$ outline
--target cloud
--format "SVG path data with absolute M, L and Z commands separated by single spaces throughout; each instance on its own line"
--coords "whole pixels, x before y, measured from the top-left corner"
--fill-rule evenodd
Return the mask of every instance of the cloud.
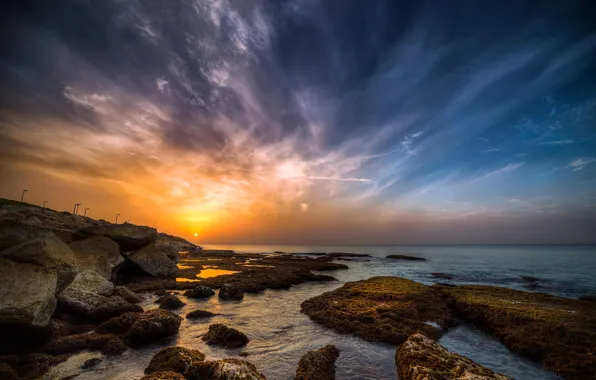
M 569 162 L 567 168 L 571 168 L 573 171 L 577 171 L 581 170 L 595 162 L 596 162 L 596 158 L 590 157 L 579 157 Z

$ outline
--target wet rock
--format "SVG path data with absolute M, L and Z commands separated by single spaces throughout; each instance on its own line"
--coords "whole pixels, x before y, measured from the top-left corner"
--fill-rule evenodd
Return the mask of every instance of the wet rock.
M 454 279 L 452 275 L 439 272 L 432 272 L 430 275 L 435 278 L 450 280 Z
M 144 272 L 153 276 L 169 276 L 175 274 L 178 270 L 178 266 L 153 244 L 149 244 L 128 256 L 129 260 Z
M 0 258 L 6 258 L 18 262 L 31 264 L 55 270 L 58 276 L 57 287 L 57 292 L 61 292 L 73 279 L 77 270 L 76 259 L 73 253 L 68 246 L 56 238 L 49 236 L 45 236 L 37 239 L 29 240 L 11 247 L 0 252 Z
M 416 261 L 426 261 L 426 259 L 421 257 L 412 256 L 406 255 L 389 255 L 385 257 L 389 259 L 403 260 Z
M 371 255 L 367 254 L 348 253 L 340 252 L 330 252 L 332 253 L 327 253 L 328 256 L 336 258 L 339 257 L 356 257 L 360 258 L 365 257 L 371 257 Z
M 138 312 L 128 312 L 116 317 L 110 319 L 102 323 L 95 328 L 95 332 L 102 334 L 112 333 L 117 334 L 124 334 L 132 327 L 135 322 L 141 318 L 144 313 Z M 152 313 L 152 311 L 148 311 L 147 314 Z
M 139 249 L 155 241 L 157 237 L 157 230 L 153 228 L 125 223 L 123 224 L 106 224 L 91 226 L 83 229 L 78 232 L 83 236 L 103 236 L 111 239 L 117 243 L 122 250 L 126 251 Z
M 34 265 L 18 263 L 10 260 L 0 259 L 0 325 L 9 325 L 13 324 L 37 326 L 47 326 L 56 306 L 56 300 L 55 296 L 57 281 L 57 275 L 55 270 Z
M 138 294 L 133 292 L 124 286 L 116 286 L 113 294 L 122 298 L 128 302 L 133 303 L 139 303 L 143 301 L 143 297 Z
M 419 333 L 416 333 L 408 338 L 408 340 L 401 344 L 396 352 L 396 363 L 398 371 L 399 380 L 437 379 L 458 379 L 465 380 L 469 379 L 490 380 L 505 380 L 510 379 L 506 376 L 495 372 L 476 363 L 465 357 L 449 351 L 444 348 L 436 342 Z
M 188 379 L 230 380 L 267 380 L 261 373 L 259 373 L 255 365 L 247 361 L 236 359 L 223 359 L 223 360 L 203 362 L 198 363 L 193 365 L 189 372 Z
M 102 350 L 106 344 L 117 337 L 112 334 L 98 334 L 94 332 L 89 333 L 77 334 L 63 337 L 52 341 L 44 348 L 44 352 L 51 354 L 63 354 L 74 353 L 86 350 Z
M 182 318 L 179 316 L 169 311 L 161 309 L 157 309 L 140 314 L 136 321 L 132 325 L 125 335 L 125 342 L 132 347 L 136 347 L 149 344 L 170 336 L 175 335 L 178 331 Z
M 384 342 L 394 344 L 400 344 L 415 332 L 423 332 L 433 338 L 438 338 L 448 326 L 455 322 L 455 318 L 444 297 L 434 289 L 419 283 L 407 279 L 396 277 L 374 277 L 367 280 L 347 283 L 340 288 L 312 298 L 302 303 L 301 311 L 306 314 L 313 320 L 339 332 L 353 334 L 366 340 Z M 430 321 L 442 327 L 438 329 L 426 323 Z
M 160 303 L 160 307 L 161 309 L 172 310 L 178 309 L 182 307 L 187 304 L 182 301 L 176 296 L 172 294 L 170 294 L 163 297 Z
M 188 319 L 200 319 L 209 318 L 217 315 L 219 315 L 205 310 L 194 310 L 186 315 L 187 320 Z
M 82 366 L 80 367 L 83 369 L 89 369 L 94 367 L 101 363 L 103 360 L 100 358 L 93 358 L 86 360 Z
M 552 370 L 566 379 L 583 379 L 592 378 L 596 370 L 596 356 L 593 351 L 596 346 L 596 304 L 572 299 L 562 298 L 540 293 L 527 292 L 499 287 L 470 286 L 440 287 L 440 291 L 449 296 L 453 306 L 460 316 L 486 329 L 499 339 L 512 351 L 542 362 L 545 367 Z
M 107 356 L 115 356 L 123 354 L 127 349 L 127 347 L 123 341 L 119 338 L 114 338 L 110 340 L 103 346 L 102 353 L 103 354 Z
M 112 280 L 113 276 L 114 270 L 124 263 L 124 259 L 120 253 L 120 249 L 117 243 L 110 239 L 102 236 L 95 236 L 87 239 L 73 242 L 69 246 L 76 257 L 79 269 L 87 269 L 92 270 L 98 273 L 107 280 Z
M 184 295 L 190 298 L 195 298 L 199 299 L 206 298 L 210 297 L 216 293 L 210 288 L 206 286 L 202 285 L 197 285 L 196 287 L 192 289 L 185 292 Z
M 246 345 L 249 341 L 248 337 L 243 333 L 233 328 L 230 328 L 222 324 L 211 324 L 208 331 L 201 339 L 209 345 L 215 345 L 227 348 L 237 348 Z
M 197 350 L 180 347 L 175 347 L 173 346 L 164 348 L 154 355 L 145 371 L 146 374 L 157 372 L 169 371 L 181 374 L 182 375 L 187 376 L 190 369 L 193 363 L 198 363 L 204 361 L 205 355 Z
M 339 355 L 339 350 L 333 345 L 328 345 L 318 350 L 309 351 L 300 359 L 294 380 L 335 380 L 335 363 Z
M 223 284 L 219 291 L 218 297 L 221 299 L 226 300 L 242 300 L 244 297 L 244 292 L 238 287 L 234 285 L 230 284 Z
M 134 312 L 143 311 L 139 305 L 132 304 L 117 296 L 106 297 L 90 292 L 68 288 L 60 296 L 58 301 L 61 308 L 80 317 L 93 321 L 102 321 L 122 314 L 128 312 Z
M 98 273 L 92 270 L 84 270 L 77 273 L 74 279 L 71 283 L 65 290 L 66 291 L 74 289 L 77 290 L 94 293 L 105 296 L 111 296 L 114 290 L 114 285 L 103 277 Z
M 147 375 L 141 378 L 141 380 L 185 380 L 185 377 L 177 373 L 169 371 L 162 371 L 160 372 L 155 372 Z

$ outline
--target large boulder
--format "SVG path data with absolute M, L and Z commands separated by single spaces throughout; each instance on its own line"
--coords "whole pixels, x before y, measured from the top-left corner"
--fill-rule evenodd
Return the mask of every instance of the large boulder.
M 249 342 L 249 338 L 243 333 L 233 328 L 230 328 L 222 324 L 211 324 L 208 331 L 201 339 L 209 345 L 214 345 L 229 348 L 237 348 L 245 345 Z
M 86 236 L 90 236 L 95 235 L 108 237 L 114 241 L 125 251 L 135 250 L 140 248 L 155 241 L 157 236 L 157 230 L 154 228 L 143 226 L 139 226 L 127 223 L 122 224 L 104 224 L 87 227 L 79 231 L 79 234 Z
M 199 299 L 206 298 L 210 297 L 216 293 L 210 288 L 206 286 L 202 285 L 197 285 L 196 287 L 192 289 L 185 292 L 184 294 L 186 297 Z
M 335 380 L 335 363 L 339 355 L 339 350 L 333 345 L 328 345 L 316 351 L 309 351 L 300 359 L 294 380 Z
M 79 269 L 87 269 L 92 270 L 98 273 L 107 280 L 113 279 L 114 269 L 118 268 L 125 261 L 120 252 L 120 248 L 117 243 L 110 239 L 102 236 L 96 236 L 86 239 L 73 242 L 69 246 L 76 257 Z
M 186 376 L 193 363 L 203 362 L 206 356 L 201 352 L 197 350 L 173 346 L 164 348 L 154 355 L 144 373 L 147 374 L 164 371 L 169 371 L 181 374 Z
M 478 364 L 463 356 L 449 351 L 433 340 L 420 333 L 416 333 L 409 337 L 404 343 L 400 345 L 396 352 L 396 362 L 399 380 L 451 379 L 505 380 L 510 379 L 506 376 L 495 372 Z
M 178 270 L 178 266 L 153 244 L 149 244 L 128 256 L 129 260 L 146 273 L 153 276 L 169 276 L 175 274 Z
M 55 295 L 57 283 L 57 274 L 55 270 L 29 264 L 19 263 L 10 260 L 0 259 L 0 324 L 20 324 L 38 326 L 46 326 L 49 322 L 56 305 Z
M 138 312 L 143 310 L 139 305 L 132 304 L 117 296 L 106 297 L 98 294 L 74 288 L 68 288 L 60 294 L 58 301 L 61 308 L 80 317 L 94 321 L 102 321 L 122 314 L 128 312 Z
M 103 277 L 98 273 L 92 270 L 83 270 L 77 274 L 71 284 L 67 287 L 65 291 L 67 291 L 70 289 L 74 289 L 94 293 L 105 296 L 110 296 L 114 291 L 114 285 Z
M 194 363 L 188 373 L 187 379 L 230 380 L 267 380 L 257 369 L 256 366 L 249 362 L 242 360 L 229 358 L 227 359 L 212 361 L 207 361 Z
M 19 262 L 32 264 L 44 267 L 48 269 L 55 269 L 58 275 L 57 291 L 60 292 L 71 282 L 75 275 L 77 270 L 77 264 L 76 259 L 73 253 L 67 245 L 58 239 L 51 236 L 45 236 L 15 245 L 7 249 L 0 251 L 0 258 L 7 258 Z

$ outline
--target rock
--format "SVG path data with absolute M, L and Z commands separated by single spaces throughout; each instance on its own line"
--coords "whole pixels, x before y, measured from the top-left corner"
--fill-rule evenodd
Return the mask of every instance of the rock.
M 57 283 L 57 275 L 55 270 L 34 265 L 19 263 L 10 260 L 0 259 L 0 324 L 9 325 L 13 324 L 39 326 L 47 326 L 56 306 L 56 300 L 55 295 Z
M 435 278 L 450 280 L 454 279 L 452 275 L 439 272 L 432 272 L 430 275 Z
M 192 289 L 185 292 L 184 295 L 190 298 L 195 298 L 199 299 L 206 298 L 210 297 L 216 293 L 210 288 L 206 286 L 202 285 L 197 285 L 196 287 Z
M 79 352 L 85 350 L 102 350 L 108 342 L 114 339 L 118 339 L 116 335 L 110 334 L 100 334 L 93 332 L 89 333 L 85 333 L 65 336 L 52 341 L 44 348 L 44 351 L 49 354 L 67 354 Z
M 164 348 L 154 355 L 145 371 L 146 374 L 157 372 L 169 371 L 181 374 L 182 375 L 187 376 L 190 369 L 193 363 L 198 363 L 204 361 L 205 355 L 198 350 L 183 348 L 185 347 L 175 347 L 173 346 Z
M 128 256 L 129 260 L 146 273 L 153 276 L 169 276 L 175 274 L 178 270 L 177 265 L 171 260 L 153 244 L 150 244 Z
M 160 372 L 155 372 L 145 376 L 140 379 L 142 380 L 185 380 L 185 377 L 177 373 L 169 371 L 162 371 Z
M 193 365 L 189 372 L 188 379 L 230 380 L 267 380 L 257 369 L 252 363 L 242 360 L 230 358 L 216 361 L 200 362 Z
M 242 300 L 244 297 L 244 293 L 241 289 L 234 285 L 230 284 L 223 284 L 219 291 L 218 297 L 221 299 L 226 300 Z
M 520 276 L 523 281 L 530 283 L 535 283 L 540 281 L 540 279 L 532 276 L 527 276 L 523 275 L 521 276 Z
M 328 256 L 336 258 L 339 257 L 371 257 L 371 255 L 367 254 L 348 253 L 340 252 L 332 252 L 327 254 Z
M 160 306 L 161 309 L 172 310 L 178 309 L 186 305 L 185 303 L 181 301 L 178 297 L 172 294 L 169 294 L 165 296 L 161 299 Z
M 182 318 L 179 316 L 169 311 L 161 309 L 156 309 L 138 315 L 138 316 L 126 333 L 124 337 L 127 344 L 132 347 L 136 347 L 149 344 L 157 341 L 161 339 L 175 335 L 178 331 Z
M 122 314 L 128 312 L 134 312 L 143 311 L 140 306 L 132 304 L 117 296 L 105 297 L 97 294 L 76 289 L 68 288 L 60 295 L 58 302 L 60 307 L 81 317 L 94 321 L 102 321 Z
M 107 280 L 111 281 L 114 277 L 114 270 L 118 268 L 125 261 L 120 252 L 120 248 L 117 243 L 110 239 L 102 236 L 95 236 L 90 238 L 73 242 L 69 245 L 77 260 L 79 269 L 87 269 L 92 270 L 98 273 Z
M 32 264 L 44 267 L 48 269 L 55 269 L 58 276 L 57 288 L 57 292 L 61 292 L 72 280 L 76 274 L 77 268 L 76 258 L 68 246 L 56 238 L 49 236 L 45 236 L 18 244 L 0 252 L 0 258 L 10 259 L 18 262 Z
M 335 363 L 339 355 L 339 350 L 333 345 L 328 345 L 316 351 L 309 351 L 300 359 L 294 380 L 335 380 Z
M 105 224 L 86 227 L 78 232 L 83 236 L 104 236 L 111 239 L 117 243 L 122 250 L 126 251 L 139 249 L 155 241 L 157 237 L 157 230 L 153 228 L 125 223 L 123 224 Z
M 207 318 L 218 315 L 218 314 L 203 310 L 194 310 L 186 315 L 187 320 L 188 319 L 200 319 Z
M 18 377 L 17 373 L 9 364 L 5 363 L 0 363 L 0 379 L 7 380 L 19 380 L 19 375 Z
M 235 329 L 226 326 L 222 324 L 211 324 L 208 331 L 201 339 L 209 345 L 215 345 L 227 348 L 237 348 L 246 345 L 249 341 L 248 337 L 243 333 Z
M 131 291 L 127 288 L 124 286 L 116 286 L 113 294 L 122 298 L 128 302 L 133 303 L 139 303 L 143 301 L 143 298 L 138 294 Z
M 440 291 L 449 297 L 453 306 L 460 316 L 486 329 L 499 339 L 512 351 L 541 362 L 547 368 L 567 379 L 585 379 L 592 378 L 596 370 L 596 356 L 593 351 L 596 346 L 596 307 L 594 303 L 558 297 L 540 293 L 528 292 L 498 287 L 468 285 L 453 287 L 439 287 Z
M 415 332 L 423 332 L 433 338 L 438 338 L 448 326 L 455 323 L 455 318 L 444 297 L 433 288 L 404 278 L 394 277 L 373 277 L 367 280 L 347 283 L 342 287 L 307 300 L 301 304 L 301 311 L 309 316 L 313 320 L 341 333 L 349 333 L 370 341 L 378 341 L 394 344 L 400 344 Z M 428 324 L 430 320 L 441 327 L 436 328 Z
M 412 256 L 404 255 L 389 255 L 385 257 L 389 259 L 403 260 L 416 261 L 426 261 L 426 259 L 421 257 Z
M 24 222 L 31 225 L 40 226 L 44 223 L 38 218 L 34 216 L 30 216 L 32 217 L 26 218 L 28 219 Z
M 446 379 L 457 379 L 466 380 L 470 379 L 487 380 L 505 380 L 510 379 L 506 376 L 495 372 L 476 363 L 465 357 L 449 351 L 444 348 L 436 342 L 417 332 L 411 336 L 403 343 L 399 347 L 396 352 L 396 362 L 399 380 Z
M 74 279 L 71 283 L 65 290 L 66 291 L 72 289 L 99 294 L 99 295 L 108 296 L 112 295 L 114 289 L 114 285 L 103 277 L 98 273 L 92 270 L 84 270 L 76 274 Z
M 103 346 L 102 353 L 103 354 L 107 356 L 114 356 L 123 354 L 127 349 L 127 347 L 123 341 L 119 338 L 114 338 L 110 340 Z
M 94 367 L 101 363 L 103 360 L 100 358 L 93 358 L 86 360 L 82 366 L 80 367 L 83 369 L 89 369 Z

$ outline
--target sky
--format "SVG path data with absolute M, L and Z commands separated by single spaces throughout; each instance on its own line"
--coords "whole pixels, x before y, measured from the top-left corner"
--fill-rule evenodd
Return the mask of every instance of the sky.
M 72 212 L 74 202 L 91 217 L 150 225 L 204 244 L 596 244 L 596 3 L 588 1 L 510 1 L 210 0 L 141 1 L 137 0 L 5 1 L 1 8 L 0 79 L 0 197 L 18 199 L 26 188 L 26 201 Z

